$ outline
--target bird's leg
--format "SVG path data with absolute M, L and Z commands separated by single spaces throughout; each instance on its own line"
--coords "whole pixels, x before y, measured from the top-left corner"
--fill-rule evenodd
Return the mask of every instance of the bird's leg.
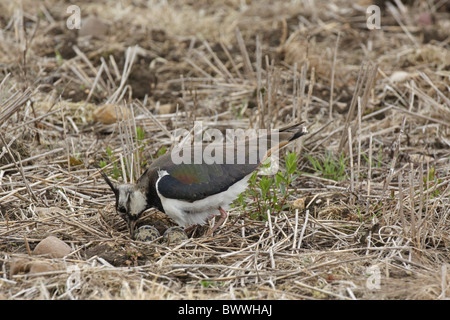
M 228 215 L 226 211 L 220 207 L 219 206 L 220 216 L 219 220 L 214 224 L 214 226 L 207 232 L 206 236 L 208 237 L 211 236 L 216 229 L 223 224 L 226 219 Z
M 196 228 L 197 228 L 197 226 L 199 225 L 195 224 L 193 225 L 192 225 L 184 229 L 185 233 L 186 233 Z

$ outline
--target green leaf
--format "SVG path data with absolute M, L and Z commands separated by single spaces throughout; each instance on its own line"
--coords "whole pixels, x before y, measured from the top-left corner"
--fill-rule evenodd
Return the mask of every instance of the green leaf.
M 163 155 L 167 152 L 167 147 L 164 146 L 162 147 L 158 150 L 157 157 L 159 157 Z
M 140 144 L 143 142 L 143 141 L 145 137 L 145 131 L 140 127 L 136 127 L 136 139 L 139 145 Z

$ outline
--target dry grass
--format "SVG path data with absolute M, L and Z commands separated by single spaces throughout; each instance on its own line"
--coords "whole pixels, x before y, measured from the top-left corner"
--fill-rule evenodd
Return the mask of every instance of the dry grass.
M 22 8 L 16 3 L 0 3 L 0 68 L 0 145 L 0 299 L 448 299 L 450 295 L 450 216 L 450 50 L 450 11 L 445 1 L 414 1 L 409 5 L 394 4 L 382 8 L 382 30 L 367 30 L 365 10 L 371 1 L 348 2 L 342 1 L 219 1 L 167 4 L 163 1 L 78 2 L 84 16 L 95 13 L 109 24 L 108 33 L 99 39 L 82 39 L 65 25 L 67 5 L 59 1 L 22 1 Z M 317 174 L 304 156 L 297 165 L 304 173 L 292 184 L 291 209 L 269 217 L 269 222 L 252 220 L 236 205 L 227 223 L 212 238 L 196 237 L 175 245 L 130 241 L 124 223 L 114 212 L 112 194 L 94 166 L 105 160 L 110 174 L 115 166 L 133 181 L 162 146 L 170 148 L 176 128 L 191 129 L 194 121 L 203 121 L 203 127 L 229 128 L 278 127 L 299 119 L 306 120 L 311 134 L 290 149 L 318 159 L 328 152 L 347 157 L 344 179 L 336 181 Z M 62 259 L 49 260 L 55 268 L 41 274 L 10 273 L 13 260 L 40 260 L 28 254 L 38 242 L 50 234 L 71 245 L 74 253 Z M 104 103 L 114 103 L 118 114 L 127 113 L 116 123 L 106 125 L 94 120 L 94 112 Z M 140 222 L 172 226 L 170 219 L 152 209 Z M 135 140 L 136 126 L 145 130 L 145 141 Z M 422 12 L 430 12 L 435 19 L 428 22 Z M 109 146 L 113 157 L 106 155 Z

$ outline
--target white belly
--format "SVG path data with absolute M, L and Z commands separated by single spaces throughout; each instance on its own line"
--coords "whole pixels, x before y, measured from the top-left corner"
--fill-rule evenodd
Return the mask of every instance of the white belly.
M 206 223 L 212 216 L 220 214 L 219 207 L 225 210 L 227 210 L 232 201 L 236 199 L 247 187 L 251 174 L 247 175 L 244 179 L 230 186 L 227 190 L 204 199 L 191 202 L 163 197 L 158 191 L 158 184 L 160 180 L 164 175 L 163 173 L 156 183 L 156 189 L 161 201 L 163 207 L 166 214 L 171 218 L 179 225 L 185 227 L 197 224 L 202 225 Z

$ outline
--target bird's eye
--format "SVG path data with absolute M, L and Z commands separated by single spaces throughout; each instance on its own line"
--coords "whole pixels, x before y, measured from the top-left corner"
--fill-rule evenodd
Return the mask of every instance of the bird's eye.
M 121 213 L 126 214 L 126 210 L 125 207 L 121 206 L 122 207 L 118 207 L 117 210 L 120 214 Z

